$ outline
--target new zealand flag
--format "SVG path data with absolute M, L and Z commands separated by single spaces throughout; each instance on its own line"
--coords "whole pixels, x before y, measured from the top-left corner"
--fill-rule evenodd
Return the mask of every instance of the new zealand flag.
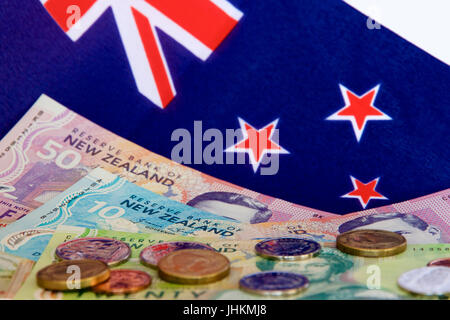
M 450 47 L 447 40 L 450 23 L 442 14 L 450 9 L 449 4 L 444 0 L 422 11 L 416 1 L 409 1 L 409 7 L 402 7 L 402 1 L 373 1 L 370 8 L 368 1 L 312 0 L 284 1 L 274 0 L 3 0 L 0 9 L 0 107 L 2 118 L 0 136 L 4 136 L 43 92 L 76 112 L 111 131 L 154 152 L 175 160 L 182 142 L 176 129 L 191 133 L 191 153 L 184 150 L 180 158 L 185 164 L 210 175 L 265 194 L 314 208 L 340 214 L 381 206 L 421 196 L 448 188 L 450 180 L 450 153 L 448 145 L 450 115 Z M 242 135 L 231 141 L 227 139 L 227 130 L 241 129 Z M 205 150 L 214 143 L 213 159 L 205 159 Z M 233 161 L 239 154 L 245 163 Z

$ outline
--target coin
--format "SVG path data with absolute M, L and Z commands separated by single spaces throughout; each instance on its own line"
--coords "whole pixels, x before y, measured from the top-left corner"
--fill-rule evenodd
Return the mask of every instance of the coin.
M 148 287 L 151 283 L 152 279 L 150 275 L 145 272 L 137 270 L 123 269 L 116 269 L 110 271 L 110 278 L 106 281 L 93 287 L 92 290 L 97 293 L 118 294 L 125 294 L 134 293 L 142 290 Z
M 450 267 L 450 258 L 442 258 L 440 259 L 436 259 L 431 261 L 426 265 L 429 266 L 437 266 Z
M 75 290 L 93 286 L 107 280 L 110 276 L 110 272 L 106 263 L 96 260 L 71 260 L 69 261 L 63 261 L 52 264 L 40 270 L 37 274 L 37 284 L 44 289 L 53 290 Z
M 271 271 L 261 272 L 251 274 L 244 277 L 240 280 L 239 285 L 241 290 L 254 294 L 262 295 L 279 296 L 294 295 L 306 290 L 309 285 L 309 280 L 305 276 L 291 272 Z
M 441 295 L 450 294 L 450 268 L 439 266 L 431 266 L 429 267 L 424 267 L 411 270 L 401 275 L 398 279 L 398 285 L 405 290 L 416 294 L 427 295 Z
M 261 256 L 266 258 L 280 260 L 301 260 L 313 257 L 319 253 L 321 248 L 320 244 L 314 241 L 296 238 L 276 238 L 278 239 L 273 239 L 262 241 L 256 244 L 255 249 L 256 253 Z
M 142 263 L 146 265 L 151 267 L 156 268 L 159 260 L 165 256 L 170 253 L 178 250 L 193 249 L 201 249 L 214 250 L 213 248 L 205 244 L 193 242 L 186 242 L 180 241 L 178 242 L 167 242 L 149 246 L 143 249 L 140 254 L 140 259 Z
M 343 233 L 337 236 L 336 243 L 336 247 L 343 252 L 353 255 L 368 257 L 378 257 L 391 256 L 402 252 L 406 250 L 407 244 L 406 239 L 401 235 L 393 232 L 381 230 L 360 229 L 362 230 L 355 230 Z
M 215 251 L 200 249 L 187 249 L 185 250 L 180 250 L 170 253 L 161 259 L 158 264 L 159 274 L 160 278 L 169 282 L 188 284 L 199 284 L 215 282 L 227 276 L 230 271 L 230 263 L 227 257 Z
M 116 265 L 125 261 L 131 256 L 131 248 L 125 243 L 121 241 L 108 238 L 98 237 L 89 237 L 85 238 L 75 239 L 61 244 L 55 249 L 55 254 L 59 259 L 66 260 L 77 260 L 84 259 L 99 260 L 104 262 L 111 266 Z

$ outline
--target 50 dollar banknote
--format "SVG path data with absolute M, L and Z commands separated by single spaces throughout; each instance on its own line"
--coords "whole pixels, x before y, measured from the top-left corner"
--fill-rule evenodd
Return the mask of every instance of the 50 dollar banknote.
M 68 109 L 45 95 L 42 95 L 25 115 L 0 142 L 0 227 L 19 219 L 63 191 L 88 173 L 92 168 L 101 167 L 147 189 L 178 201 L 202 208 L 213 213 L 220 210 L 243 222 L 254 223 L 273 221 L 285 221 L 334 216 L 333 214 L 301 206 L 255 192 L 212 177 L 158 155 L 116 135 Z

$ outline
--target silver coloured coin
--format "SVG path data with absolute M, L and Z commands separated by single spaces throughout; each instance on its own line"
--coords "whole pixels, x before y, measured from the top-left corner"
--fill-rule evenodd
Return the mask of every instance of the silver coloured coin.
M 405 290 L 417 294 L 425 295 L 429 296 L 434 295 L 441 295 L 450 294 L 450 268 L 439 266 L 431 266 L 429 267 L 424 267 L 411 270 L 401 275 L 398 279 L 398 285 Z

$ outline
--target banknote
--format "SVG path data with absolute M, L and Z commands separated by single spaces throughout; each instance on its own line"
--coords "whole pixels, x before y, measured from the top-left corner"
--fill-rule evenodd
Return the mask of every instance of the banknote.
M 92 228 L 97 228 L 138 232 L 153 232 L 158 231 L 173 234 L 196 236 L 203 236 L 209 238 L 233 238 L 236 234 L 245 232 L 245 236 L 251 236 L 250 230 L 252 225 L 245 223 L 249 227 L 245 230 L 239 227 L 244 224 L 225 217 L 215 215 L 175 201 L 138 186 L 103 169 L 96 168 L 72 186 L 23 218 L 4 228 L 0 229 L 0 251 L 9 253 L 36 261 L 40 254 L 45 248 L 54 230 L 62 224 Z
M 25 280 L 30 273 L 32 268 L 34 264 L 34 261 L 22 258 L 12 255 L 4 253 L 0 253 L 0 299 L 12 299 L 16 292 L 18 291 Z
M 310 282 L 309 288 L 302 294 L 293 297 L 290 299 L 311 300 L 357 300 L 438 299 L 448 300 L 447 296 L 433 297 L 428 297 L 417 295 L 413 295 L 401 289 L 397 284 L 397 280 L 403 273 L 416 268 L 425 267 L 427 263 L 435 259 L 448 257 L 450 253 L 450 244 L 417 244 L 409 245 L 405 251 L 395 256 L 380 258 L 366 258 L 348 255 L 334 248 L 323 248 L 318 256 L 309 260 L 298 262 L 284 262 L 255 258 L 258 271 L 269 271 L 274 270 L 295 272 L 307 276 Z M 212 299 L 227 299 L 253 300 L 256 296 L 243 292 L 238 289 L 227 289 L 219 292 L 214 292 L 207 298 Z M 252 263 L 248 260 L 247 265 Z
M 383 208 L 368 210 L 335 219 L 315 219 L 285 222 L 252 224 L 247 224 L 234 221 L 226 217 L 217 216 L 177 202 L 142 188 L 101 168 L 97 168 L 70 188 L 22 219 L 0 230 L 0 250 L 6 252 L 36 261 L 50 239 L 54 229 L 63 224 L 82 227 L 132 232 L 152 232 L 157 231 L 175 234 L 211 238 L 223 238 L 239 240 L 262 239 L 277 237 L 299 237 L 333 245 L 336 237 L 339 233 L 357 228 L 377 228 L 402 233 L 410 244 L 421 243 L 447 243 L 450 230 L 446 219 L 436 212 L 445 205 L 445 191 L 428 196 Z
M 46 246 L 56 228 L 60 225 L 66 225 L 90 228 L 132 232 L 139 233 L 159 232 L 196 237 L 238 239 L 242 240 L 255 239 L 266 239 L 274 236 L 272 229 L 256 228 L 261 224 L 252 224 L 244 223 L 197 209 L 150 191 L 128 181 L 101 168 L 96 168 L 65 191 L 60 193 L 52 199 L 23 218 L 5 227 L 0 229 L 0 252 L 5 252 L 36 261 Z M 334 237 L 321 234 L 320 223 L 301 235 L 304 238 L 310 238 L 321 242 L 334 241 Z M 293 235 L 288 227 L 277 232 L 276 236 L 289 236 Z
M 311 219 L 297 222 L 293 221 L 274 223 L 265 223 L 253 225 L 256 233 L 263 233 L 267 236 L 288 235 L 310 238 L 317 241 L 326 241 L 334 238 L 341 233 L 359 229 L 380 229 L 395 232 L 403 235 L 409 244 L 434 243 L 450 243 L 450 189 L 418 198 L 373 209 L 366 210 L 331 218 L 317 219 Z
M 210 245 L 217 251 L 227 256 L 231 263 L 231 271 L 229 276 L 215 283 L 203 285 L 182 285 L 165 282 L 159 278 L 156 270 L 142 265 L 139 260 L 139 254 L 146 246 L 167 241 L 193 240 L 192 238 L 158 233 L 137 234 L 107 230 L 98 230 L 65 226 L 59 226 L 29 277 L 15 297 L 17 299 L 66 299 L 70 300 L 83 299 L 89 300 L 102 299 L 147 299 L 151 300 L 180 299 L 198 300 L 209 299 L 266 299 L 260 296 L 245 293 L 239 290 L 238 284 L 241 277 L 254 272 L 275 270 L 296 272 L 307 276 L 310 282 L 309 288 L 304 292 L 288 298 L 291 299 L 414 299 L 419 297 L 412 296 L 395 285 L 397 277 L 408 270 L 425 265 L 431 260 L 447 256 L 450 252 L 450 244 L 410 245 L 406 251 L 396 256 L 387 258 L 365 258 L 348 255 L 333 248 L 323 247 L 319 256 L 303 261 L 278 261 L 265 259 L 256 255 L 254 251 L 256 240 L 239 241 L 231 240 L 210 240 L 198 237 L 194 240 Z M 56 261 L 54 253 L 57 246 L 66 241 L 87 236 L 102 236 L 120 240 L 129 244 L 132 249 L 131 258 L 125 263 L 114 268 L 134 269 L 144 271 L 152 276 L 152 284 L 148 289 L 130 295 L 113 295 L 97 294 L 87 289 L 75 292 L 53 292 L 39 288 L 36 283 L 36 274 L 38 270 Z
M 160 233 L 143 233 L 139 234 L 107 230 L 99 230 L 62 225 L 57 228 L 29 277 L 15 297 L 17 299 L 123 299 L 125 296 L 109 296 L 101 294 L 94 294 L 88 290 L 84 290 L 74 293 L 54 292 L 40 289 L 36 284 L 35 276 L 38 270 L 55 261 L 54 251 L 59 244 L 76 238 L 97 236 L 116 239 L 128 243 L 132 251 L 130 259 L 116 268 L 143 270 L 152 276 L 152 283 L 150 289 L 136 294 L 127 295 L 126 298 L 159 299 L 198 299 L 204 297 L 207 289 L 214 290 L 218 286 L 228 288 L 236 288 L 235 283 L 241 274 L 240 269 L 233 270 L 227 279 L 211 285 L 197 285 L 183 286 L 162 281 L 158 278 L 156 270 L 142 265 L 139 260 L 139 254 L 147 246 L 169 241 L 195 241 L 210 245 L 219 252 L 227 256 L 232 266 L 243 260 L 254 257 L 253 248 L 258 241 L 254 240 L 236 242 L 232 240 L 217 240 L 202 238 L 196 238 Z
M 221 212 L 241 221 L 252 223 L 272 221 L 284 221 L 328 217 L 333 214 L 301 206 L 255 192 L 209 176 L 160 156 L 110 132 L 66 108 L 43 94 L 31 108 L 15 126 L 0 142 L 0 227 L 19 219 L 66 189 L 94 168 L 101 167 L 147 189 L 173 199 L 214 213 Z

